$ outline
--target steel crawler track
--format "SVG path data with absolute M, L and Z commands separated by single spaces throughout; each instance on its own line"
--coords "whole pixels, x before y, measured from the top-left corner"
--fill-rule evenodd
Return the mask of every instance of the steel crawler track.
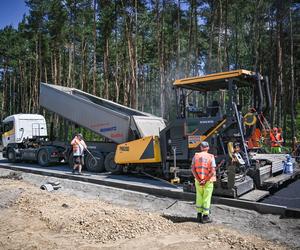
M 31 166 L 27 167 L 9 164 L 7 163 L 0 163 L 0 168 L 29 173 L 73 180 L 78 181 L 86 182 L 117 188 L 145 193 L 153 195 L 188 201 L 195 201 L 195 194 L 191 193 L 183 192 L 181 188 L 175 188 L 170 185 L 169 188 L 165 183 L 163 186 L 159 185 L 147 184 L 140 182 L 131 181 L 130 178 L 137 179 L 137 178 L 128 177 L 122 176 L 122 178 L 108 178 L 111 176 L 106 174 L 96 175 L 93 174 L 89 175 L 74 175 L 60 171 L 44 168 L 43 169 Z M 265 214 L 271 214 L 280 215 L 283 217 L 287 217 L 300 218 L 300 209 L 256 202 L 214 196 L 212 201 L 214 204 L 218 204 L 255 211 Z

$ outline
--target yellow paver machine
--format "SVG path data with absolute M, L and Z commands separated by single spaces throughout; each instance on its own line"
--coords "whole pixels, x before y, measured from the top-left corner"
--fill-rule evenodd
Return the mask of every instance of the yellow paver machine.
M 192 184 L 192 178 L 190 166 L 192 158 L 199 149 L 200 141 L 208 141 L 210 145 L 210 152 L 216 156 L 217 164 L 223 162 L 217 170 L 217 180 L 214 193 L 218 195 L 233 197 L 239 197 L 256 189 L 267 189 L 292 178 L 283 173 L 284 154 L 267 154 L 262 147 L 263 140 L 267 140 L 269 130 L 267 121 L 264 115 L 269 112 L 271 102 L 268 79 L 256 73 L 245 70 L 235 70 L 231 71 L 177 80 L 173 83 L 176 94 L 176 101 L 177 119 L 169 123 L 159 134 L 159 139 L 154 140 L 148 153 L 153 156 L 153 166 L 157 166 L 156 170 L 161 171 L 166 179 L 178 180 L 177 176 L 182 180 L 189 180 Z M 116 153 L 116 164 L 126 164 L 129 169 L 134 164 L 130 164 L 130 159 L 138 146 L 136 141 L 118 145 Z M 267 192 L 252 192 L 252 198 L 257 200 L 268 193 Z M 209 95 L 212 103 L 206 103 Z M 122 149 L 126 148 L 126 153 L 122 153 Z M 143 163 L 135 160 L 136 164 Z M 246 94 L 247 98 L 240 98 Z M 238 152 L 234 148 L 239 148 Z
M 280 154 L 267 154 L 262 147 L 263 140 L 267 140 L 269 129 L 268 122 L 264 115 L 269 113 L 271 102 L 268 79 L 256 73 L 245 70 L 233 70 L 235 71 L 224 72 L 197 77 L 181 79 L 174 82 L 176 94 L 177 119 L 170 123 L 160 134 L 160 141 L 163 170 L 166 176 L 177 170 L 177 175 L 182 178 L 191 176 L 190 165 L 194 153 L 198 151 L 201 141 L 208 141 L 210 145 L 210 152 L 216 156 L 217 163 L 224 162 L 217 170 L 217 180 L 214 193 L 220 195 L 232 197 L 238 197 L 254 189 L 267 189 L 291 178 L 283 173 L 283 161 L 286 155 Z M 266 193 L 258 192 L 253 196 L 260 196 Z M 211 103 L 207 103 L 207 96 L 210 96 Z M 176 167 L 174 170 L 174 156 L 176 160 Z

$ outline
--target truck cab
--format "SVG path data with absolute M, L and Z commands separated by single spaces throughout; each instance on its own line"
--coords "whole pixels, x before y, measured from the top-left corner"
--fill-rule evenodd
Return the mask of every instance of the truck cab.
M 37 114 L 15 114 L 5 118 L 2 123 L 2 138 L 3 150 L 2 152 L 3 158 L 7 158 L 9 162 L 24 161 L 37 161 L 42 166 L 46 166 L 51 163 L 56 163 L 61 161 L 64 157 L 63 153 L 65 149 L 65 147 L 49 142 L 47 136 L 47 127 L 45 118 L 41 115 Z
M 3 132 L 2 137 L 2 141 L 3 147 L 7 147 L 10 144 L 20 144 L 24 142 L 24 140 L 28 140 L 32 139 L 36 137 L 47 137 L 47 128 L 45 119 L 42 115 L 34 114 L 17 114 L 6 117 L 2 123 Z

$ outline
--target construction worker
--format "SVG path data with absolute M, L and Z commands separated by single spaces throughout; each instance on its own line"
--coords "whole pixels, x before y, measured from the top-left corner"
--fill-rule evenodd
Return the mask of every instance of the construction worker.
M 271 152 L 274 153 L 279 153 L 283 152 L 281 150 L 281 145 L 283 141 L 283 139 L 281 135 L 281 132 L 278 131 L 278 128 L 274 127 L 271 133 L 270 132 L 271 148 Z
M 239 142 L 235 142 L 233 146 L 233 157 L 232 161 L 234 162 L 238 162 L 238 163 L 243 165 L 245 164 L 244 159 L 245 159 L 245 155 L 243 151 L 242 151 L 240 147 L 240 143 Z
M 211 199 L 213 191 L 213 184 L 216 180 L 215 168 L 216 168 L 215 158 L 214 155 L 208 153 L 209 147 L 208 142 L 203 141 L 200 145 L 201 152 L 194 155 L 192 162 L 192 172 L 195 178 L 196 196 L 196 200 L 197 220 L 202 223 L 209 223 L 212 221 L 209 215 L 210 211 Z
M 82 166 L 84 163 L 83 159 L 84 155 L 84 149 L 88 148 L 87 147 L 85 142 L 84 142 L 82 134 L 78 133 L 73 139 L 71 142 L 72 147 L 73 151 L 73 161 L 74 165 L 72 173 L 75 174 L 76 168 L 78 168 L 78 172 L 81 176 Z

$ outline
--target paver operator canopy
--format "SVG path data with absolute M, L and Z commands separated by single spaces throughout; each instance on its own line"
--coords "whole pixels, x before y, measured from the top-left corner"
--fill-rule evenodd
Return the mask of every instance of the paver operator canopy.
M 257 74 L 253 72 L 245 70 L 236 70 L 234 71 L 224 72 L 212 74 L 207 75 L 181 79 L 176 80 L 173 85 L 177 87 L 194 90 L 201 91 L 214 91 L 223 89 L 227 89 L 229 88 L 228 84 L 228 80 L 231 79 L 236 80 L 237 87 L 252 86 L 254 85 L 257 79 Z
M 247 113 L 240 121 L 240 130 L 244 129 L 243 126 L 246 125 L 251 128 L 245 136 L 249 140 L 248 147 L 253 148 L 258 147 L 257 138 L 249 137 L 253 135 L 256 128 L 262 129 L 261 115 L 266 122 L 263 114 L 268 114 L 271 104 L 271 100 L 269 88 L 268 78 L 254 72 L 240 69 L 232 71 L 218 73 L 176 80 L 174 84 L 176 92 L 177 102 L 177 118 L 196 117 L 208 117 L 215 118 L 221 122 L 216 125 L 217 129 L 218 129 L 225 124 L 228 125 L 229 119 L 224 119 L 229 117 L 240 116 L 242 112 Z M 195 106 L 193 102 L 188 102 L 189 97 L 194 92 L 202 93 L 204 95 L 204 99 L 202 108 Z M 210 96 L 218 97 L 208 105 L 207 100 L 207 92 L 213 92 Z M 215 94 L 216 91 L 223 91 L 223 98 L 220 97 Z M 216 131 L 212 127 L 207 134 L 212 135 Z M 223 103 L 221 106 L 218 99 L 223 99 Z M 242 98 L 240 97 L 246 94 L 249 98 Z M 240 90 L 247 88 L 243 92 L 239 92 Z M 241 130 L 240 135 L 244 133 Z M 244 143 L 244 137 L 241 142 Z M 241 102 L 241 99 L 246 100 Z M 195 94 L 194 97 L 198 98 Z M 193 98 L 194 103 L 195 98 Z
M 251 95 L 251 105 L 255 110 L 258 114 L 262 112 L 264 113 L 268 113 L 270 108 L 271 102 L 268 79 L 267 77 L 263 77 L 259 74 L 251 71 L 240 69 L 242 70 L 237 70 L 206 75 L 176 80 L 173 84 L 176 90 L 181 92 L 179 95 L 179 105 L 181 109 L 185 109 L 186 103 L 186 99 L 183 98 L 190 95 L 183 92 L 186 90 L 197 91 L 202 93 L 206 96 L 208 92 L 218 91 L 222 90 L 226 90 L 230 99 L 229 101 L 238 104 L 239 102 L 236 95 L 238 90 L 244 88 L 249 88 Z M 185 117 L 185 110 L 178 110 L 177 115 L 181 117 Z M 220 106 L 216 100 L 214 104 Z

